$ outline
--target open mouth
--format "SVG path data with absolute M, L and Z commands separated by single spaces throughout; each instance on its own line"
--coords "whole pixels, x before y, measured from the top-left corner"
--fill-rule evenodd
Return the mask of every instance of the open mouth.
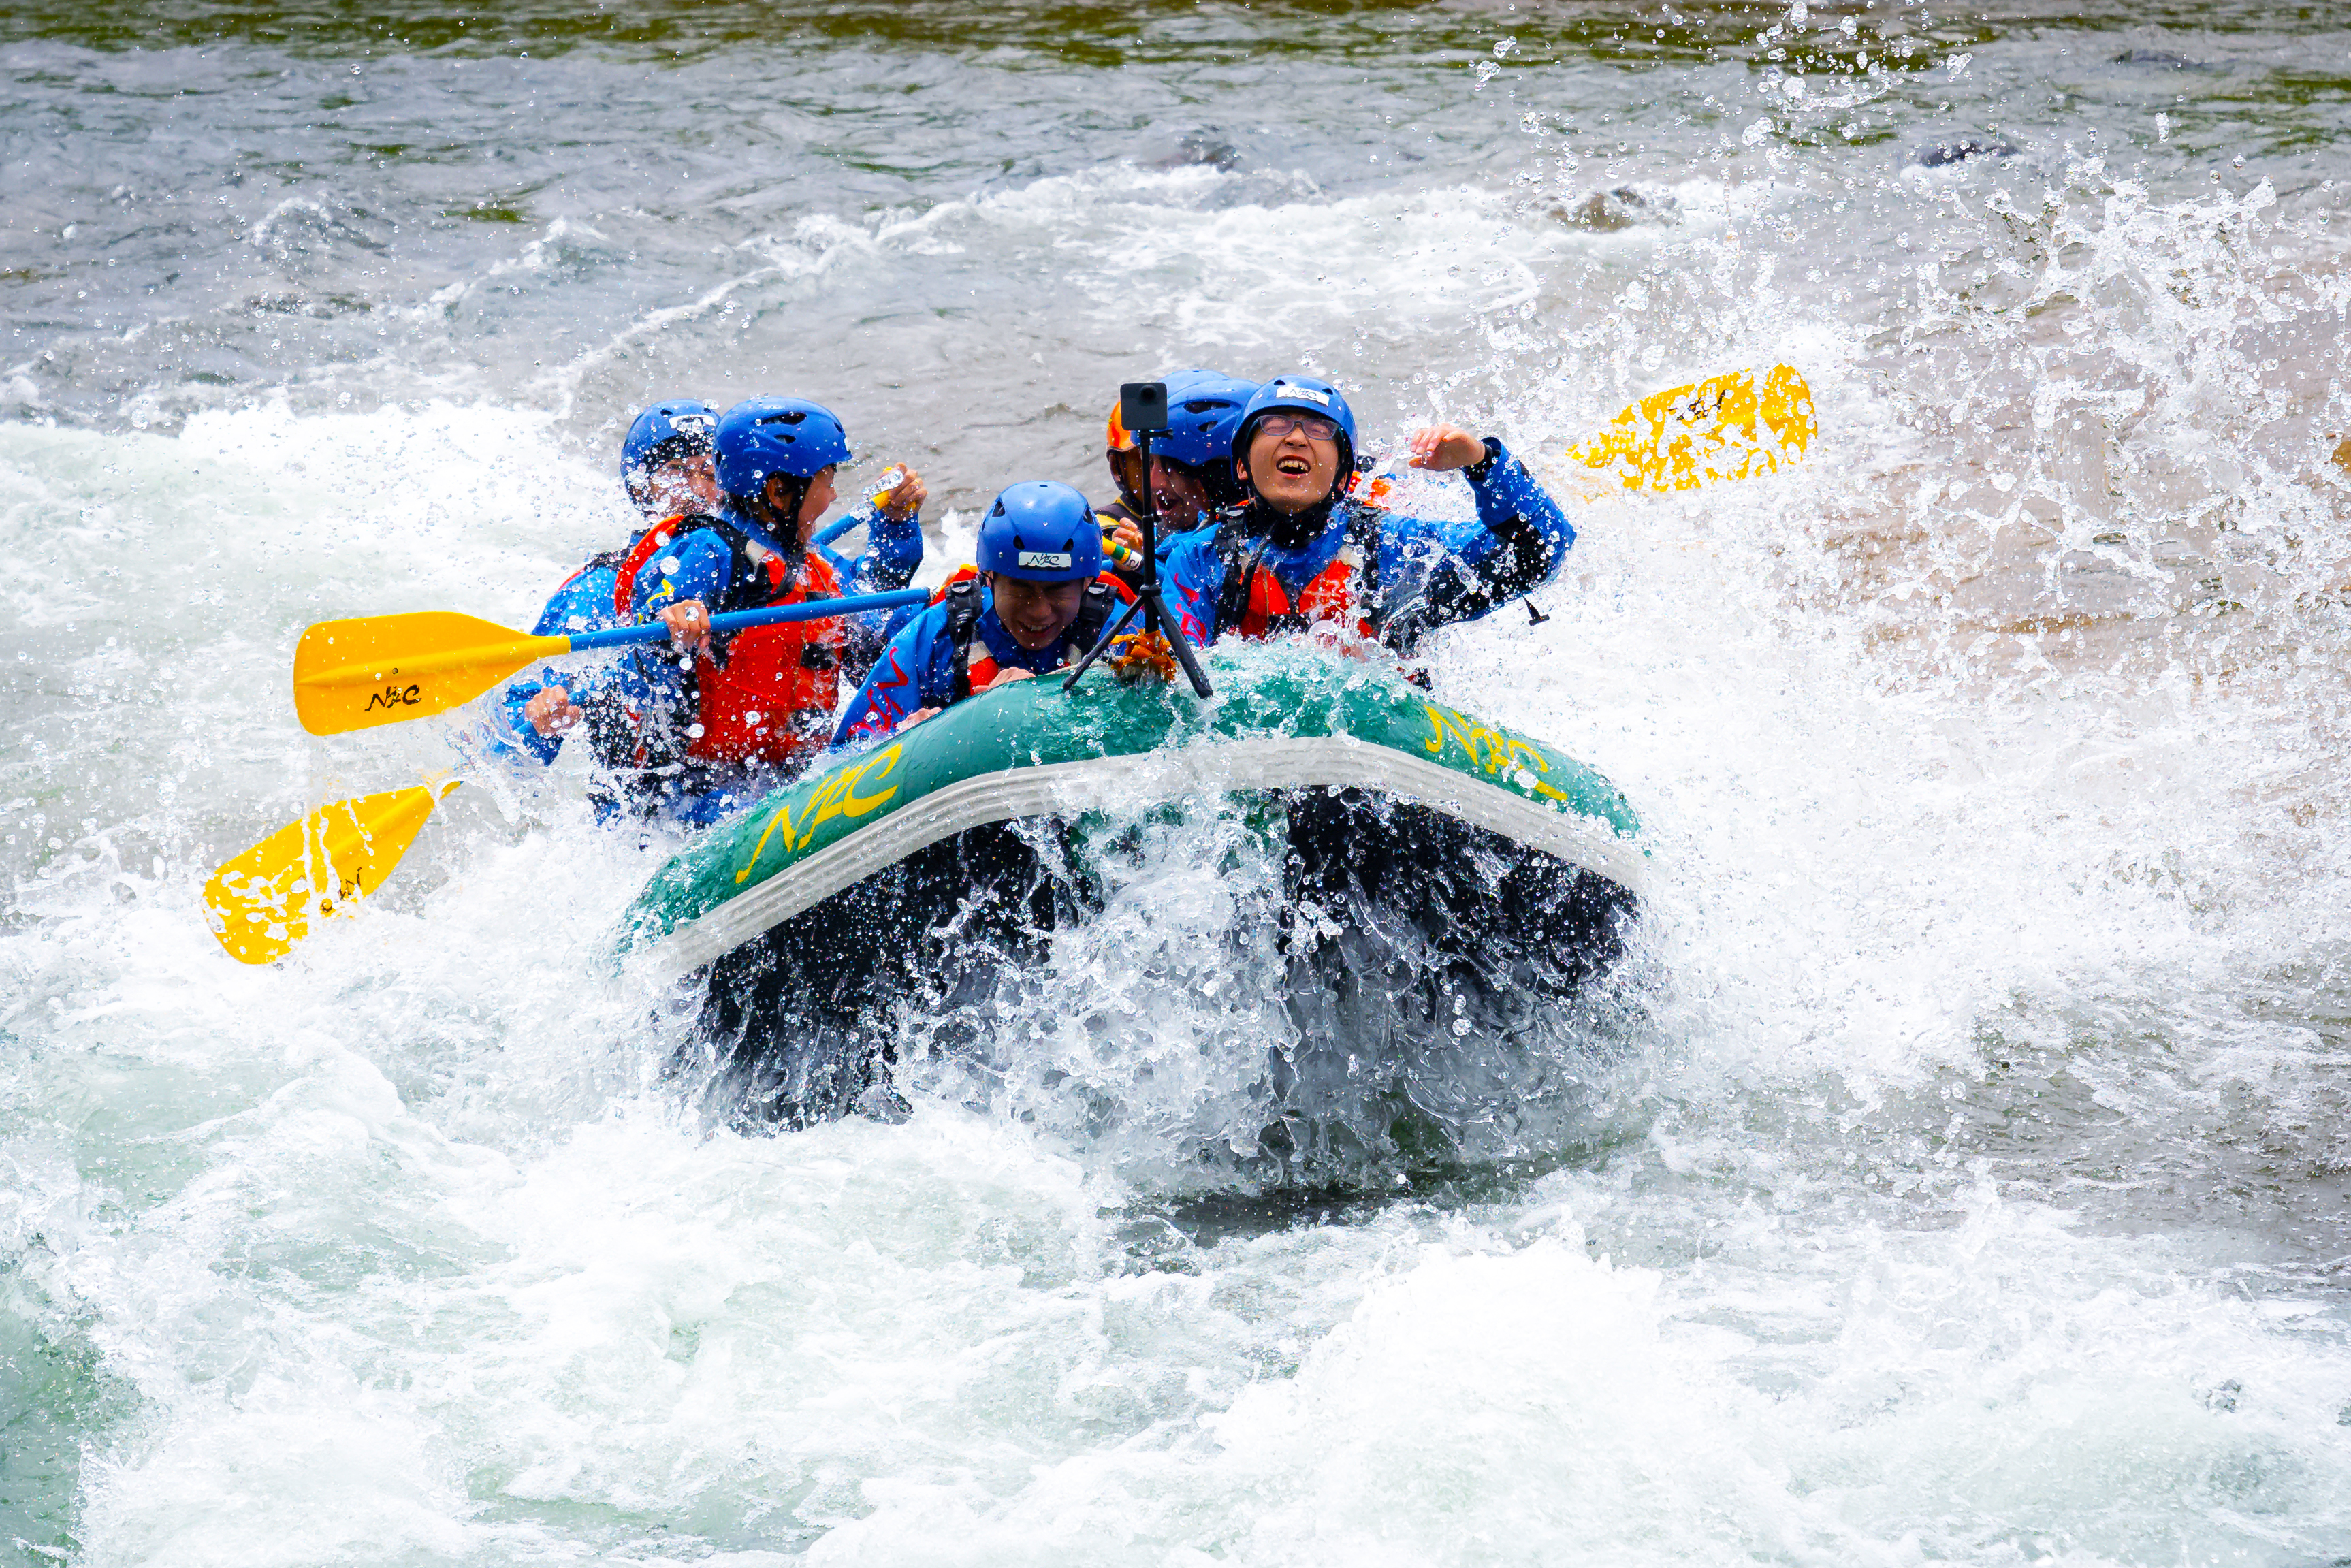
M 1304 458 L 1292 455 L 1286 455 L 1278 459 L 1276 465 L 1277 471 L 1290 476 L 1305 476 L 1312 471 L 1310 462 Z

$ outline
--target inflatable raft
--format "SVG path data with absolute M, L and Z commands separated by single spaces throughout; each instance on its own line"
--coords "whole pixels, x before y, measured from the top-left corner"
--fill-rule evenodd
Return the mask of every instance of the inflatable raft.
M 1645 857 L 1633 811 L 1605 779 L 1548 746 L 1435 701 L 1384 667 L 1300 645 L 1217 649 L 1212 700 L 1151 682 L 1125 686 L 1102 671 L 1067 694 L 1057 678 L 1020 682 L 976 697 L 803 779 L 676 855 L 652 881 L 630 913 L 623 942 L 632 967 L 665 980 L 700 974 L 698 1048 L 726 1115 L 796 1124 L 876 1106 L 908 1008 L 932 1014 L 967 1003 L 1102 906 L 1098 869 L 1155 813 L 1219 812 L 1276 848 L 1290 1012 L 1301 1035 L 1414 1032 L 1437 1050 L 1471 1028 L 1508 1030 L 1575 993 L 1616 959 L 1639 897 Z

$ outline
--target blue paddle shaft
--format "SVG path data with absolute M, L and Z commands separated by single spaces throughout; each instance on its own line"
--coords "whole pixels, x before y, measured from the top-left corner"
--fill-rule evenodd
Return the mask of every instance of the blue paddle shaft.
M 712 616 L 710 625 L 714 633 L 724 634 L 766 625 L 845 616 L 925 602 L 931 597 L 928 590 L 912 589 L 845 598 L 819 599 L 800 603 Z M 669 628 L 656 621 L 646 624 L 607 629 L 574 634 L 568 639 L 569 653 L 660 642 L 670 637 Z
M 819 529 L 810 539 L 810 549 L 821 548 L 857 528 L 868 525 L 873 518 L 862 508 L 852 510 L 841 517 Z

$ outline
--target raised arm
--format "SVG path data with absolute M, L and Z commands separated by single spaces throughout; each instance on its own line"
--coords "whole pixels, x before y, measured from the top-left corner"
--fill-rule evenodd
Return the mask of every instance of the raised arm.
M 1465 444 L 1476 440 L 1451 427 L 1437 427 L 1415 436 L 1416 466 L 1459 469 L 1470 484 L 1479 516 L 1472 521 L 1383 517 L 1381 538 L 1384 637 L 1400 652 L 1409 653 L 1426 633 L 1445 625 L 1479 619 L 1542 585 L 1556 574 L 1574 539 L 1574 529 L 1557 503 L 1496 437 L 1475 443 L 1479 457 L 1464 463 Z M 1421 462 L 1422 437 L 1434 434 L 1446 438 L 1429 443 L 1431 461 Z
M 847 593 L 855 594 L 893 591 L 907 586 L 925 556 L 919 509 L 928 495 L 919 476 L 908 467 L 898 484 L 879 499 L 870 499 L 818 532 L 811 541 L 838 573 Z M 854 561 L 831 548 L 832 541 L 862 526 L 866 529 L 866 549 Z

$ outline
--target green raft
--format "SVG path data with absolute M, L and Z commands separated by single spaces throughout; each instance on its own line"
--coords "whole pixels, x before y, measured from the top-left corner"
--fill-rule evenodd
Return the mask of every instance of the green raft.
M 1437 996 L 1519 994 L 1512 1006 L 1568 998 L 1615 960 L 1638 901 L 1646 856 L 1635 814 L 1604 777 L 1542 743 L 1437 702 L 1380 665 L 1300 644 L 1219 647 L 1209 663 L 1216 696 L 1095 673 L 1071 694 L 1055 678 L 1021 682 L 982 695 L 781 789 L 681 852 L 653 877 L 627 916 L 623 946 L 632 967 L 667 979 L 705 971 L 701 1036 L 729 1095 L 754 1119 L 810 1121 L 851 1108 L 885 1070 L 893 1009 L 917 993 L 933 1008 L 1019 958 L 1024 941 L 1088 917 L 1087 856 L 1114 852 L 1118 831 L 1155 810 L 1210 810 L 1240 813 L 1284 845 L 1284 896 L 1315 912 L 1295 936 L 1297 985 L 1358 993 L 1370 974 L 1425 978 L 1420 1009 L 1435 1015 Z M 1360 1015 L 1308 1006 L 1301 1019 Z M 1386 983 L 1389 1006 L 1416 988 Z

